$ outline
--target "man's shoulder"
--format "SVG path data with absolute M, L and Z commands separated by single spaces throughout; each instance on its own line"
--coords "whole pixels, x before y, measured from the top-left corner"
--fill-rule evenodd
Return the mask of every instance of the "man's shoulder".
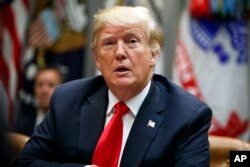
M 97 90 L 102 87 L 106 85 L 104 80 L 102 76 L 95 76 L 93 77 L 88 77 L 71 81 L 64 83 L 58 86 L 56 90 L 58 91 L 56 92 L 62 92 L 71 94 L 75 92 L 75 93 L 84 92 L 89 92 Z
M 161 103 L 164 103 L 166 108 L 171 108 L 176 112 L 173 112 L 177 115 L 180 115 L 187 116 L 187 118 L 193 117 L 202 111 L 201 109 L 206 109 L 206 111 L 208 111 L 203 114 L 211 115 L 211 111 L 206 103 L 200 99 L 183 89 L 177 85 L 173 82 L 162 76 L 156 75 L 153 78 L 154 86 L 155 84 L 158 89 L 158 93 L 162 95 L 160 99 Z
M 159 86 L 162 90 L 161 91 L 165 90 L 167 94 L 179 94 L 186 93 L 184 92 L 186 91 L 181 88 L 176 84 L 170 80 L 166 77 L 158 74 L 154 74 L 153 78 L 153 82 L 154 84 Z
M 172 81 L 163 76 L 159 75 L 154 75 L 153 79 L 154 83 L 160 87 L 161 91 L 161 92 L 165 92 L 168 96 L 171 96 L 171 100 L 173 100 L 176 102 L 180 103 L 184 105 L 197 104 L 204 105 L 205 103 L 200 100 L 200 99 L 188 92 L 182 88 L 180 87 Z
M 99 76 L 88 77 L 75 80 L 74 80 L 61 84 L 60 87 L 71 88 L 82 87 L 89 86 L 93 86 L 104 85 L 105 83 L 105 82 L 102 76 L 98 75 Z

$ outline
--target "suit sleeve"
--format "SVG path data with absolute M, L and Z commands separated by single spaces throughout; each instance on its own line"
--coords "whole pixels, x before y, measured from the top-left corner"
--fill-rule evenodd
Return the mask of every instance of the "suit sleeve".
M 52 96 L 51 105 L 51 110 L 50 110 L 45 118 L 39 126 L 37 127 L 29 141 L 26 144 L 24 148 L 20 154 L 16 159 L 14 162 L 14 166 L 17 167 L 81 167 L 84 165 L 82 164 L 66 163 L 52 162 L 54 161 L 55 149 L 54 147 L 56 142 L 56 137 L 55 132 L 56 134 L 55 117 L 55 112 L 53 108 L 53 101 L 54 95 Z
M 199 110 L 195 116 L 190 120 L 185 129 L 179 140 L 178 139 L 177 148 L 175 154 L 175 167 L 184 167 L 182 166 L 190 167 L 188 166 L 197 167 L 209 167 L 210 159 L 209 145 L 208 136 L 208 131 L 210 127 L 211 123 L 212 112 L 210 108 L 208 106 L 204 106 L 199 109 Z

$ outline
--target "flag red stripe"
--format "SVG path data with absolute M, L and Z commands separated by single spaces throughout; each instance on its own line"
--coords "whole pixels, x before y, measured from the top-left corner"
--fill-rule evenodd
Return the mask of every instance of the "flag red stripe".
M 9 70 L 3 58 L 3 54 L 1 52 L 0 55 L 1 53 L 0 58 L 0 78 L 3 82 L 3 85 L 6 91 L 7 96 L 8 100 L 8 111 L 10 111 L 6 114 L 8 114 L 8 122 L 11 127 L 13 125 L 14 117 L 14 109 L 13 102 L 10 95 L 9 84 L 10 86 L 9 81 Z
M 12 9 L 8 6 L 5 11 L 5 16 L 9 16 L 8 17 L 4 17 L 3 21 L 6 26 L 6 27 L 10 34 L 12 41 L 13 51 L 13 58 L 15 69 L 16 69 L 18 78 L 22 75 L 21 74 L 21 69 L 20 65 L 21 59 L 21 48 L 20 41 L 18 37 L 16 29 L 18 27 L 15 25 L 14 18 L 15 20 L 14 15 Z M 18 88 L 20 88 L 20 80 L 18 79 Z
M 11 61 L 12 59 L 17 75 L 17 88 L 20 88 L 20 83 L 21 69 L 20 65 L 21 59 L 21 47 L 19 39 L 17 33 L 16 29 L 17 27 L 15 24 L 14 20 L 15 18 L 12 9 L 9 7 L 11 6 L 7 6 L 4 10 L 3 24 L 5 25 L 6 29 L 6 31 L 8 31 L 11 38 L 12 45 L 13 51 L 13 55 L 7 55 L 5 56 L 10 56 L 12 57 Z M 14 99 L 11 99 L 10 93 L 9 86 L 8 86 L 7 92 L 9 100 L 9 104 L 8 121 L 10 126 L 12 126 L 14 121 L 14 107 L 13 105 Z M 8 82 L 12 82 L 9 80 L 8 78 Z M 15 91 L 14 89 L 15 93 L 17 93 L 16 89 Z M 11 98 L 15 98 L 15 96 Z M 9 85 L 9 83 L 7 84 Z
M 1 53 L 0 60 L 0 70 L 1 68 L 0 73 L 0 77 L 3 82 L 3 84 L 6 90 L 9 90 L 9 78 L 10 74 L 9 76 L 9 71 L 8 67 L 5 62 L 3 58 L 3 53 Z
M 21 4 L 24 4 L 26 10 L 28 11 L 29 9 L 29 2 L 28 1 L 30 0 L 22 0 L 23 3 Z

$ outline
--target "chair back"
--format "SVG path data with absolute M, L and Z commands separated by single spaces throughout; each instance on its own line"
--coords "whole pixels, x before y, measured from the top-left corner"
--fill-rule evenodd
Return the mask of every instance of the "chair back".
M 7 140 L 9 144 L 11 156 L 12 156 L 12 160 L 20 153 L 23 148 L 25 144 L 29 139 L 30 137 L 26 135 L 19 133 L 11 132 L 7 132 Z
M 229 137 L 217 136 L 209 136 L 210 148 L 210 167 L 229 167 L 230 165 L 230 151 L 245 151 L 250 150 L 250 143 L 247 142 L 239 139 Z

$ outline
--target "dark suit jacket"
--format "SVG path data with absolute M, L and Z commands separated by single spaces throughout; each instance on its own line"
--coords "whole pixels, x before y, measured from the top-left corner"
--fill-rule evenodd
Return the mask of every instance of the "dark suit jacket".
M 209 167 L 209 152 L 208 131 L 210 124 L 212 112 L 208 106 L 191 95 L 187 93 L 166 79 L 158 75 L 154 75 L 150 90 L 139 111 L 135 119 L 125 146 L 121 161 L 121 167 L 156 167 L 165 166 L 186 167 L 190 166 L 205 167 Z M 99 76 L 91 78 L 83 79 L 67 83 L 60 86 L 56 89 L 51 101 L 51 109 L 47 116 L 34 133 L 31 139 L 26 145 L 23 151 L 16 161 L 16 166 L 31 167 L 39 167 L 43 166 L 50 167 L 81 167 L 85 164 L 91 164 L 91 159 L 96 145 L 104 127 L 105 118 L 108 101 L 108 89 L 102 77 Z M 155 122 L 155 127 L 147 126 L 150 120 Z

